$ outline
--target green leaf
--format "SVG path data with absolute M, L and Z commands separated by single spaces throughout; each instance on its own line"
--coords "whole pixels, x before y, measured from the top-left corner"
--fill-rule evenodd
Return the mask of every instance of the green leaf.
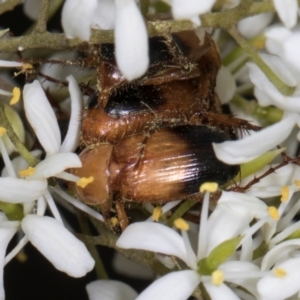
M 211 253 L 205 258 L 199 261 L 198 266 L 199 274 L 204 275 L 211 275 L 214 271 L 218 269 L 219 265 L 226 261 L 234 252 L 236 248 L 239 244 L 242 238 L 242 236 L 224 241 L 211 251 Z

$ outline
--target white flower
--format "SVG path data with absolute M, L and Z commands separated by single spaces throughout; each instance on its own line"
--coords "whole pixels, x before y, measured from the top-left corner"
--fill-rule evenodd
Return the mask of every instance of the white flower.
M 190 19 L 196 26 L 200 26 L 201 25 L 201 21 L 200 20 L 199 15 L 210 11 L 215 2 L 215 0 L 198 1 L 199 0 L 186 0 L 184 1 L 180 0 L 167 0 L 169 1 L 164 1 L 168 3 L 172 6 L 172 14 L 174 19 Z
M 286 27 L 291 28 L 295 26 L 297 21 L 298 13 L 298 1 L 296 0 L 273 0 L 273 3 L 275 7 L 277 13 L 279 17 Z
M 257 285 L 258 291 L 262 298 L 268 300 L 277 300 L 286 299 L 294 295 L 300 291 L 299 281 L 300 271 L 300 259 L 297 253 L 299 251 L 300 243 L 300 239 L 293 239 L 295 240 L 285 241 L 271 249 L 264 257 L 261 264 L 262 271 L 267 271 L 272 268 L 271 272 L 260 280 Z
M 262 32 L 272 21 L 274 16 L 274 14 L 269 12 L 270 13 L 265 13 L 252 16 L 239 21 L 237 26 L 240 33 L 247 38 L 250 39 L 256 36 Z
M 262 130 L 258 132 L 252 133 L 244 138 L 239 140 L 233 141 L 227 141 L 219 144 L 213 143 L 213 147 L 216 155 L 218 159 L 228 164 L 238 164 L 248 162 L 252 160 L 261 155 L 267 151 L 272 149 L 278 145 L 286 139 L 291 132 L 296 123 L 299 122 L 299 115 L 290 113 L 285 116 L 281 121 Z
M 257 267 L 250 263 L 236 261 L 233 272 L 232 265 L 220 264 L 215 272 L 209 275 L 201 274 L 201 261 L 213 253 L 207 249 L 207 243 L 212 235 L 224 235 L 224 227 L 218 224 L 219 231 L 211 232 L 207 222 L 207 217 L 209 196 L 207 192 L 204 199 L 201 215 L 201 221 L 198 240 L 198 249 L 197 254 L 193 252 L 186 232 L 182 230 L 182 237 L 173 230 L 161 224 L 149 222 L 135 223 L 129 226 L 123 233 L 118 240 L 116 246 L 127 249 L 131 248 L 147 250 L 178 257 L 191 269 L 170 273 L 157 280 L 136 298 L 142 300 L 157 298 L 166 299 L 187 299 L 202 280 L 207 291 L 212 299 L 219 299 L 221 293 L 223 298 L 238 299 L 234 292 L 223 283 L 223 279 L 230 282 L 240 279 L 239 284 L 246 288 L 246 284 L 248 276 L 260 276 Z M 228 220 L 225 215 L 219 215 L 219 219 L 224 218 L 223 226 Z M 230 231 L 227 236 L 233 236 Z M 218 280 L 218 276 L 225 278 Z M 241 264 L 241 270 L 237 267 Z M 245 213 L 248 210 L 244 209 Z
M 19 252 L 22 247 L 29 241 L 58 269 L 74 277 L 81 277 L 93 268 L 94 262 L 84 245 L 63 226 L 61 218 L 47 187 L 47 178 L 54 176 L 66 176 L 63 171 L 69 167 L 81 167 L 81 162 L 77 155 L 71 152 L 76 148 L 78 140 L 81 110 L 81 96 L 77 84 L 74 79 L 69 77 L 69 86 L 72 102 L 72 109 L 68 133 L 62 145 L 56 118 L 38 81 L 25 86 L 24 97 L 25 108 L 29 123 L 33 126 L 40 141 L 47 153 L 47 157 L 34 168 L 32 175 L 24 175 L 25 179 L 17 178 L 17 171 L 29 165 L 23 159 L 17 158 L 11 163 L 1 138 L 0 145 L 3 158 L 7 169 L 1 173 L 7 177 L 0 177 L 0 194 L 1 200 L 7 203 L 22 203 L 24 217 L 18 222 L 21 226 L 25 235 L 14 249 L 7 256 L 0 266 L 3 270 L 3 263 L 6 263 Z M 44 216 L 47 202 L 55 218 L 56 219 Z M 8 223 L 15 225 L 16 221 L 8 221 L 0 225 L 0 229 Z M 36 215 L 31 214 L 35 203 L 36 201 Z M 38 155 L 40 151 L 35 151 L 33 155 Z M 1 250 L 7 245 L 3 243 Z
M 146 72 L 149 63 L 148 48 L 148 37 L 145 23 L 141 14 L 136 4 L 135 0 L 107 0 L 103 1 L 97 0 L 93 0 L 86 2 L 79 0 L 67 0 L 64 5 L 62 13 L 62 25 L 68 38 L 73 38 L 78 37 L 84 40 L 90 40 L 91 26 L 99 27 L 106 29 L 115 29 L 115 50 L 116 60 L 119 68 L 127 80 L 132 80 L 141 76 Z
M 266 41 L 266 48 L 270 54 L 274 54 L 280 57 L 283 61 L 285 65 L 294 76 L 296 79 L 300 79 L 300 59 L 297 50 L 300 46 L 300 37 L 299 26 L 295 27 L 292 31 L 282 26 L 276 25 L 265 31 Z
M 121 282 L 112 280 L 99 280 L 92 282 L 87 285 L 86 288 L 89 298 L 89 300 L 120 300 L 118 299 L 127 300 L 132 300 L 136 299 L 137 295 L 137 293 L 129 286 Z

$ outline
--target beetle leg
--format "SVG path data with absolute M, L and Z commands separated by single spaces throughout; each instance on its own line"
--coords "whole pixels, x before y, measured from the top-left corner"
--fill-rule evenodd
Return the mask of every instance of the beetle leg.
M 122 201 L 117 201 L 116 204 L 116 209 L 119 222 L 119 226 L 121 227 L 122 232 L 126 229 L 129 224 L 127 215 L 123 205 L 121 202 Z

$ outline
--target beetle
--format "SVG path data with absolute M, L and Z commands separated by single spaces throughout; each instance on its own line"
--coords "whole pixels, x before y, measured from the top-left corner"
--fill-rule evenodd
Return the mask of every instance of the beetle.
M 83 167 L 72 172 L 82 178 L 93 176 L 94 181 L 84 188 L 75 187 L 76 193 L 83 202 L 93 205 L 99 205 L 105 218 L 109 218 L 111 208 L 115 201 L 129 201 L 159 203 L 199 196 L 199 186 L 206 181 L 215 181 L 222 185 L 234 177 L 239 172 L 239 166 L 229 166 L 216 159 L 211 143 L 235 139 L 235 128 L 252 127 L 246 122 L 221 113 L 221 106 L 215 91 L 216 78 L 220 63 L 219 53 L 210 35 L 206 34 L 199 39 L 195 31 L 185 31 L 149 39 L 150 51 L 150 68 L 143 77 L 132 82 L 127 82 L 116 66 L 113 44 L 105 44 L 100 47 L 100 62 L 98 68 L 98 93 L 92 97 L 83 116 L 81 141 L 84 149 L 80 155 Z

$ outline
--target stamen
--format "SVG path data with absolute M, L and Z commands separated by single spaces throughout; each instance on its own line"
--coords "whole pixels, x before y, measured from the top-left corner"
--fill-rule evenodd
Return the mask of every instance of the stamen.
M 278 209 L 276 207 L 272 206 L 270 206 L 269 208 L 268 206 L 268 210 L 270 217 L 274 220 L 278 220 L 280 216 L 279 215 Z
M 285 277 L 287 274 L 287 273 L 284 269 L 280 268 L 275 268 L 274 271 L 275 276 L 281 278 Z
M 174 221 L 174 226 L 178 229 L 186 231 L 189 230 L 189 226 L 190 227 L 188 223 L 183 219 L 181 218 L 179 218 Z
M 213 284 L 217 286 L 221 286 L 219 285 L 223 284 L 224 280 L 224 272 L 220 271 L 221 270 L 217 270 L 212 273 L 211 278 L 212 284 Z
M 300 188 L 300 180 L 295 180 L 294 183 L 296 186 Z
M 283 186 L 281 189 L 281 193 L 282 197 L 281 198 L 281 202 L 284 202 L 288 200 L 289 198 L 289 187 L 287 186 Z
M 19 175 L 22 177 L 26 177 L 34 174 L 36 170 L 36 169 L 32 167 L 28 167 L 27 169 L 19 171 Z
M 200 192 L 202 193 L 206 191 L 209 192 L 215 192 L 218 188 L 218 184 L 214 182 L 207 182 L 203 184 L 200 187 Z
M 6 129 L 4 127 L 0 127 L 0 137 L 1 137 L 6 133 Z
M 161 206 L 158 206 L 154 208 L 152 215 L 152 219 L 157 222 L 159 221 L 159 219 L 161 216 L 163 212 Z
M 117 226 L 117 225 L 119 222 L 117 218 L 116 217 L 112 217 L 110 220 L 111 223 L 113 227 Z
M 86 177 L 82 177 L 81 179 L 76 182 L 76 185 L 82 188 L 85 188 L 86 186 L 94 181 L 94 177 L 92 176 L 91 176 L 87 178 Z
M 10 101 L 10 105 L 13 105 L 19 102 L 21 94 L 21 92 L 19 88 L 18 87 L 14 87 L 14 88 L 12 92 L 13 96 Z

